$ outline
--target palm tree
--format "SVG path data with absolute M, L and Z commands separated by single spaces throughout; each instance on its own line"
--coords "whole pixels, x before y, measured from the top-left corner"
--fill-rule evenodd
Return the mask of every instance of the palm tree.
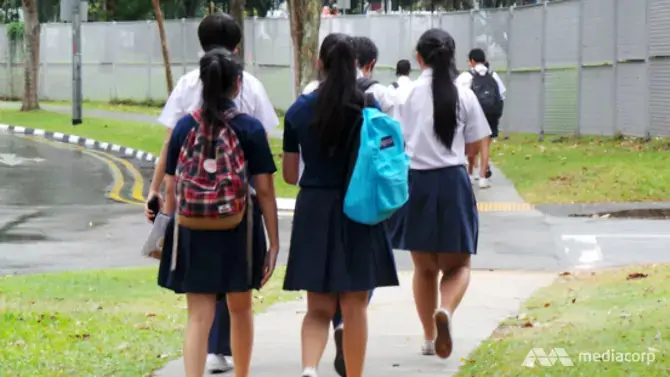
M 319 38 L 320 19 L 322 8 L 322 0 L 288 0 L 290 29 L 293 45 L 293 55 L 295 71 L 294 74 L 294 86 L 296 95 L 300 94 L 302 90 L 308 83 L 316 78 L 316 57 L 318 56 Z
M 173 78 L 171 70 L 171 66 L 165 33 L 163 16 L 162 11 L 160 5 L 160 0 L 152 0 L 154 11 L 159 33 L 159 38 L 160 40 L 164 67 L 166 79 L 166 85 L 169 96 L 173 89 Z
M 244 53 L 244 32 L 245 12 L 245 8 L 246 4 L 245 0 L 230 0 L 229 5 L 230 13 L 242 30 L 242 38 L 238 47 L 237 52 L 242 61 L 246 60 Z
M 24 77 L 24 93 L 21 111 L 27 111 L 39 109 L 38 94 L 39 62 L 40 38 L 40 26 L 38 16 L 37 0 L 22 0 L 22 7 L 24 18 L 24 40 L 25 44 L 24 65 L 25 72 Z

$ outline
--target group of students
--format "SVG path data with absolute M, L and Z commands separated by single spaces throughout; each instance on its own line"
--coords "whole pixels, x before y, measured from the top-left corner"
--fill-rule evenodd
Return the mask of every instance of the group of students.
M 371 40 L 333 32 L 321 44 L 317 63 L 320 80 L 296 99 L 285 115 L 282 168 L 284 181 L 301 187 L 295 205 L 284 290 L 307 291 L 307 309 L 302 326 L 302 377 L 316 377 L 332 322 L 337 351 L 334 366 L 340 376 L 362 377 L 367 341 L 367 307 L 375 288 L 399 285 L 392 249 L 410 250 L 414 264 L 413 291 L 425 341 L 421 353 L 447 358 L 452 352 L 451 316 L 465 294 L 470 278 L 470 256 L 477 252 L 478 220 L 476 201 L 466 165 L 488 144 L 491 128 L 477 96 L 466 85 L 456 85 L 455 40 L 443 29 L 429 29 L 417 41 L 416 56 L 422 74 L 414 81 L 385 86 L 370 79 L 379 53 Z M 261 289 L 273 274 L 279 248 L 277 210 L 272 176 L 276 170 L 266 133 L 280 124 L 261 82 L 243 70 L 234 53 L 241 39 L 241 29 L 229 15 L 218 13 L 206 17 L 198 27 L 198 36 L 204 52 L 199 68 L 181 77 L 158 120 L 169 129 L 147 200 L 157 199 L 163 182 L 166 196 L 160 200 L 160 211 L 173 217 L 167 231 L 158 275 L 158 285 L 187 296 L 188 316 L 184 347 L 186 377 L 201 377 L 205 371 L 223 372 L 234 368 L 236 377 L 249 377 L 253 337 L 252 289 Z M 359 121 L 364 107 L 375 107 L 394 117 L 401 126 L 409 162 L 409 200 L 388 221 L 371 226 L 355 222 L 342 212 L 349 160 L 347 137 Z M 224 211 L 239 198 L 247 200 L 238 209 L 239 221 L 226 228 L 196 227 L 186 214 L 225 199 Z M 203 188 L 197 177 L 220 176 L 232 190 L 185 205 L 183 197 L 192 198 Z M 240 187 L 235 174 L 249 178 L 250 187 Z M 151 221 L 157 214 L 147 206 L 144 213 Z M 217 171 L 217 166 L 229 166 L 231 171 Z M 201 157 L 193 146 L 204 145 Z M 196 182 L 185 189 L 183 181 Z

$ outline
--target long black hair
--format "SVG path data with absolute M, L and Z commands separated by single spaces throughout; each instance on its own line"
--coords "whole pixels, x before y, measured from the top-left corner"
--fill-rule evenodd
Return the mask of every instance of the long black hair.
M 227 100 L 232 100 L 238 88 L 238 79 L 242 77 L 243 69 L 236 56 L 231 52 L 222 48 L 217 48 L 209 51 L 200 59 L 200 78 L 203 85 L 202 96 L 202 116 L 206 126 L 217 127 L 223 124 L 223 113 Z
M 432 83 L 434 126 L 434 131 L 437 137 L 447 148 L 451 149 L 456 129 L 459 104 L 459 93 L 454 81 L 457 72 L 454 58 L 455 52 L 455 42 L 449 33 L 441 29 L 434 28 L 423 33 L 419 39 L 416 49 L 424 64 L 432 68 Z
M 339 33 L 332 33 L 325 37 L 320 49 L 319 56 L 324 80 L 319 87 L 316 102 L 315 116 L 311 125 L 316 131 L 323 147 L 332 150 L 343 145 L 349 130 L 353 125 L 346 122 L 348 114 L 352 114 L 351 110 L 360 112 L 363 105 L 363 93 L 357 88 L 356 81 L 357 76 L 356 63 L 356 55 L 352 37 Z

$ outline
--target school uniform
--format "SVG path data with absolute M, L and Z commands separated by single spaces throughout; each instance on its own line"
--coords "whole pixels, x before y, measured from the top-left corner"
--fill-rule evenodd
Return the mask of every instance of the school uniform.
M 457 253 L 465 252 L 476 255 L 478 235 L 478 216 L 475 198 L 466 168 L 465 144 L 479 141 L 489 136 L 491 132 L 482 109 L 472 90 L 466 87 L 458 86 L 460 100 L 457 118 L 457 127 L 452 145 L 450 149 L 445 146 L 435 137 L 434 130 L 432 83 L 432 70 L 426 68 L 406 94 L 398 99 L 396 115 L 402 126 L 408 155 L 410 159 L 409 186 L 409 199 L 405 206 L 398 211 L 400 219 L 391 236 L 394 248 L 420 252 Z
M 182 76 L 170 95 L 160 116 L 158 122 L 172 129 L 182 117 L 201 106 L 202 100 L 202 86 L 199 69 L 194 69 Z M 244 112 L 258 119 L 268 133 L 279 125 L 279 120 L 263 85 L 257 78 L 244 71 L 242 79 L 242 85 L 239 96 L 235 99 L 235 103 L 240 111 Z M 217 302 L 215 317 L 210 334 L 208 354 L 219 355 L 231 356 L 230 341 L 230 318 L 225 297 Z
M 490 73 L 497 84 L 500 94 L 501 99 L 504 103 L 506 88 L 499 75 L 484 64 L 476 64 L 474 67 L 467 71 L 462 73 L 457 77 L 456 82 L 457 85 L 469 88 L 471 87 L 473 79 L 473 74 L 480 75 L 485 75 Z M 487 121 L 491 130 L 491 137 L 496 138 L 499 133 L 499 124 L 500 118 L 496 117 L 487 117 Z
M 171 272 L 171 258 L 173 247 L 173 219 L 167 229 L 159 271 L 158 282 L 160 286 L 181 293 L 224 294 L 228 292 L 242 292 L 260 288 L 260 284 L 267 247 L 258 203 L 254 203 L 253 224 L 253 261 L 247 261 L 247 220 L 246 216 L 237 228 L 230 230 L 192 230 L 180 227 L 178 231 L 178 256 L 176 269 Z M 264 128 L 258 120 L 246 114 L 240 114 L 231 121 L 230 125 L 238 137 L 244 153 L 248 171 L 251 177 L 261 174 L 273 174 L 276 170 Z M 174 176 L 182 146 L 188 134 L 197 124 L 190 114 L 178 121 L 172 133 L 168 146 L 165 173 Z M 249 280 L 248 269 L 249 262 L 252 266 L 252 276 Z M 235 107 L 234 102 L 228 101 L 226 107 Z
M 283 286 L 285 290 L 296 291 L 303 290 L 320 293 L 333 293 L 366 291 L 378 287 L 399 285 L 391 247 L 382 224 L 371 226 L 353 222 L 343 212 L 344 189 L 348 154 L 343 149 L 335 149 L 331 153 L 323 148 L 314 129 L 310 126 L 314 116 L 318 90 L 309 94 L 301 95 L 285 114 L 283 149 L 285 153 L 301 153 L 305 168 L 299 182 L 300 191 L 296 200 L 287 269 Z M 347 123 L 354 127 L 361 113 L 351 110 L 345 114 Z

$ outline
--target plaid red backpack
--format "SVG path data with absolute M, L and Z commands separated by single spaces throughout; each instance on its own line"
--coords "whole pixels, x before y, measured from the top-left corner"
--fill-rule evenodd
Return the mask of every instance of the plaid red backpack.
M 189 133 L 182 147 L 175 176 L 177 191 L 177 222 L 181 227 L 197 230 L 224 230 L 236 228 L 243 221 L 249 196 L 249 179 L 246 169 L 245 157 L 239 139 L 228 123 L 240 113 L 235 109 L 229 109 L 223 113 L 224 126 L 215 128 L 210 126 L 205 127 L 200 109 L 191 114 L 198 124 Z

